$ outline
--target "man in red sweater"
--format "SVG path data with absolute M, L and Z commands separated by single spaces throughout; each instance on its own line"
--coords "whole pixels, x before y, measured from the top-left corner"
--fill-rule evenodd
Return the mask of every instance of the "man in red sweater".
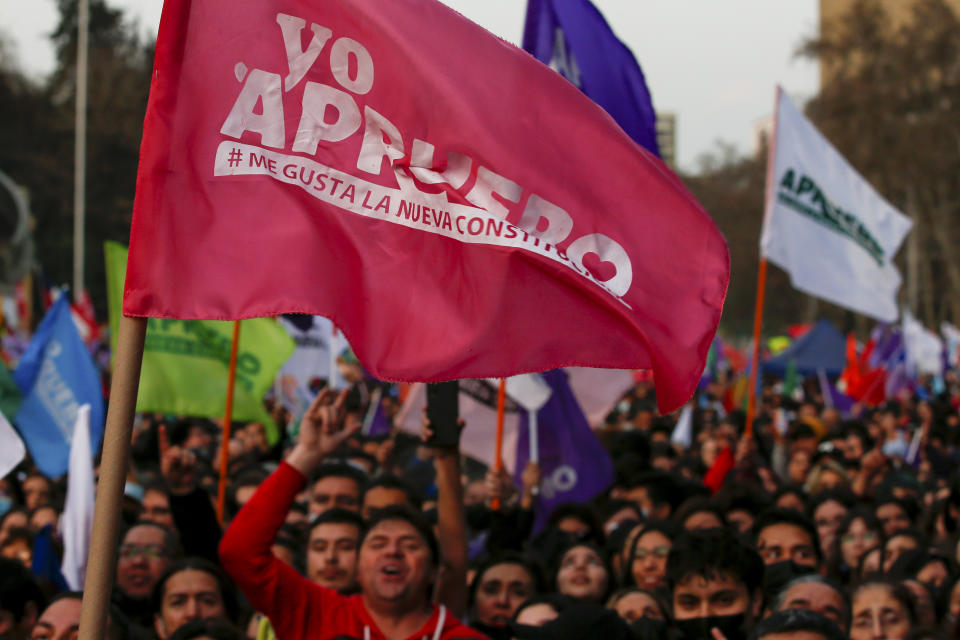
M 312 470 L 360 427 L 343 428 L 344 393 L 334 403 L 330 392 L 321 392 L 304 417 L 297 446 L 241 510 L 223 537 L 220 547 L 222 563 L 254 607 L 269 618 L 280 640 L 346 640 L 453 640 L 485 637 L 462 624 L 443 607 L 431 604 L 430 595 L 439 564 L 438 544 L 431 528 L 416 511 L 394 506 L 376 514 L 361 538 L 356 572 L 362 593 L 348 597 L 315 584 L 272 555 L 270 547 L 298 492 L 303 489 Z

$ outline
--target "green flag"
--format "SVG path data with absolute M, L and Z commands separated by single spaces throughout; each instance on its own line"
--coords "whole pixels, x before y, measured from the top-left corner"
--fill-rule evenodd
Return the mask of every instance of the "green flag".
M 782 396 L 791 396 L 800 382 L 798 373 L 796 360 L 791 357 L 788 361 L 782 387 Z
M 22 400 L 22 396 L 20 390 L 6 366 L 0 361 L 0 412 L 9 419 L 12 420 L 19 411 Z
M 224 416 L 229 361 L 232 338 L 232 321 L 191 321 L 149 318 L 147 328 L 136 411 L 216 418 Z M 266 427 L 269 443 L 274 444 L 279 436 L 276 426 L 263 406 L 262 399 L 272 384 L 278 370 L 293 352 L 295 344 L 286 331 L 272 317 L 242 320 L 237 361 L 233 416 L 236 420 L 262 422 Z M 115 352 L 118 326 L 121 313 L 127 249 L 118 243 L 106 242 L 105 247 L 111 344 Z

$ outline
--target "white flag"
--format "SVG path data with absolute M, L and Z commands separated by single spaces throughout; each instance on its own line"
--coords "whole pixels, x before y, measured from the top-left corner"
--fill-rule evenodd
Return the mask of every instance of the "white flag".
M 960 330 L 953 324 L 946 322 L 941 322 L 941 333 L 945 340 L 946 346 L 948 363 L 950 367 L 956 367 L 960 361 Z
M 532 373 L 513 376 L 506 378 L 505 391 L 508 396 L 527 411 L 538 411 L 549 399 L 553 391 L 540 374 Z M 487 381 L 493 385 L 499 385 L 499 378 L 488 378 Z
M 915 318 L 907 311 L 903 311 L 903 337 L 907 370 L 909 374 L 915 376 L 927 374 L 939 376 L 943 374 L 943 343 L 936 333 L 928 330 Z
M 776 124 L 767 189 L 766 206 L 760 244 L 762 256 L 786 270 L 795 289 L 886 322 L 896 322 L 898 315 L 896 295 L 902 279 L 892 260 L 913 223 L 877 193 L 803 115 L 782 90 L 778 89 Z
M 491 466 L 495 465 L 495 438 L 497 415 L 497 397 L 498 385 L 482 380 L 460 380 L 459 401 L 459 416 L 467 424 L 460 437 L 460 450 L 464 454 Z M 426 402 L 426 385 L 422 383 L 412 383 L 409 388 L 404 402 L 394 421 L 395 426 L 401 430 L 417 436 L 421 433 L 421 421 Z M 518 404 L 507 397 L 502 455 L 505 470 L 512 473 L 515 466 L 519 419 Z
M 689 403 L 683 407 L 671 436 L 671 442 L 681 446 L 685 449 L 689 449 L 693 441 L 693 407 Z
M 635 385 L 635 380 L 632 371 L 583 367 L 568 367 L 566 370 L 571 388 L 587 419 L 592 428 L 597 428 L 603 424 L 604 420 L 629 389 Z
M 84 404 L 79 408 L 70 449 L 66 502 L 60 525 L 64 549 L 61 572 L 71 590 L 83 590 L 88 553 L 94 517 L 94 506 L 95 488 L 90 435 L 90 405 Z
M 0 411 L 0 478 L 4 477 L 20 463 L 24 459 L 26 451 L 25 446 L 22 440 L 4 415 Z

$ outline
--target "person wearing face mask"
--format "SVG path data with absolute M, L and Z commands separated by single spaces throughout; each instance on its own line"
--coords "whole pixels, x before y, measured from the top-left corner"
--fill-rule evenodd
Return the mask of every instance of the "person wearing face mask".
M 518 624 L 529 627 L 540 627 L 555 619 L 566 609 L 573 605 L 574 601 L 564 596 L 556 594 L 546 594 L 532 597 L 521 604 L 515 612 L 510 624 L 510 629 L 515 629 Z
M 792 510 L 774 508 L 761 513 L 754 524 L 754 536 L 756 549 L 767 567 L 785 562 L 812 568 L 814 571 L 819 570 L 821 562 L 821 553 L 815 528 L 812 522 L 801 514 Z
M 762 603 L 763 563 L 757 552 L 740 543 L 733 533 L 727 530 L 707 530 L 682 533 L 674 542 L 667 559 L 667 582 L 672 594 L 672 606 L 675 619 L 674 625 L 680 640 L 697 640 L 714 638 L 715 629 L 728 640 L 745 640 L 759 615 Z
M 605 640 L 632 640 L 636 637 L 629 626 L 614 612 L 599 605 L 581 602 L 572 605 L 560 612 L 556 618 L 539 626 L 513 625 L 514 637 L 518 640 L 584 640 L 598 638 Z
M 751 640 L 843 640 L 847 637 L 831 620 L 813 611 L 802 609 L 789 609 L 772 615 L 758 624 Z
M 768 613 L 772 614 L 793 609 L 804 609 L 816 612 L 831 620 L 845 633 L 849 632 L 851 611 L 849 598 L 844 590 L 832 580 L 814 574 L 796 578 L 786 584 L 768 604 Z
M 763 584 L 765 593 L 777 593 L 786 583 L 798 577 L 819 571 L 821 563 L 821 553 L 813 523 L 800 513 L 789 509 L 774 508 L 761 513 L 754 526 L 755 546 L 765 565 Z
M 626 622 L 630 624 L 635 636 L 647 640 L 654 640 L 666 637 L 669 626 L 669 617 L 668 606 L 654 591 L 635 587 L 621 589 L 614 593 L 608 600 L 606 605 L 608 609 L 613 609 Z

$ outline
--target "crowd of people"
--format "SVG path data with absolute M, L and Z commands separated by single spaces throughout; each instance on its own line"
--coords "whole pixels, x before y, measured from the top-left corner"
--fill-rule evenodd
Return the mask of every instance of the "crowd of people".
M 539 467 L 530 462 L 516 487 L 510 475 L 463 457 L 457 447 L 430 447 L 431 426 L 424 416 L 422 440 L 397 431 L 372 437 L 360 435 L 366 398 L 382 399 L 389 418 L 397 409 L 389 394 L 360 393 L 359 384 L 345 391 L 322 390 L 296 425 L 280 406 L 272 407 L 284 435 L 271 447 L 262 424 L 236 424 L 227 443 L 211 420 L 138 415 L 122 514 L 125 526 L 119 546 L 106 637 L 170 639 L 408 639 L 644 638 L 917 640 L 960 637 L 960 448 L 960 379 L 951 371 L 936 395 L 923 379 L 879 407 L 856 406 L 844 417 L 811 384 L 785 396 L 773 380 L 764 385 L 752 431 L 747 431 L 744 412 L 721 404 L 730 382 L 722 374 L 697 392 L 689 447 L 672 438 L 678 416 L 656 416 L 653 384 L 642 378 L 623 398 L 596 432 L 615 464 L 614 483 L 589 502 L 561 504 L 541 523 L 535 516 L 539 498 Z M 69 639 L 77 634 L 82 593 L 69 591 L 57 574 L 65 480 L 44 477 L 27 460 L 0 482 L 0 638 Z M 215 513 L 220 447 L 228 447 L 230 479 L 222 524 Z

